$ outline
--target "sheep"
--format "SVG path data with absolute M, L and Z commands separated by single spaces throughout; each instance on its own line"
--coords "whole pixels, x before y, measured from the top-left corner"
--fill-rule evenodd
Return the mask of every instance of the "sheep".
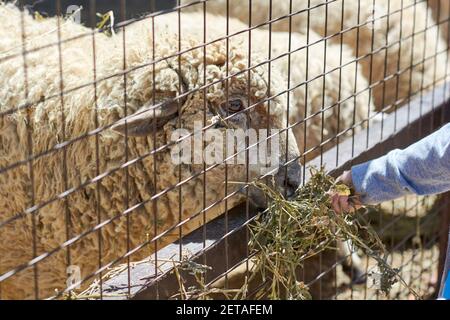
M 450 13 L 450 1 L 446 0 L 428 0 L 428 5 L 432 8 L 433 12 L 433 15 L 434 19 L 440 23 L 440 29 L 442 33 L 445 40 L 447 40 L 448 44 L 450 45 L 449 31 L 450 23 L 449 25 Z
M 426 3 L 413 0 L 394 1 L 386 0 L 362 0 L 345 2 L 341 0 L 330 2 L 323 0 L 292 0 L 292 11 L 290 11 L 290 0 L 271 1 L 267 0 L 252 0 L 251 25 L 256 26 L 269 22 L 270 5 L 272 5 L 272 31 L 289 31 L 289 14 L 292 13 L 292 30 L 304 34 L 308 33 L 308 26 L 320 35 L 330 37 L 333 42 L 340 43 L 342 33 L 342 41 L 353 48 L 354 54 L 359 58 L 363 74 L 373 87 L 373 98 L 377 110 L 392 111 L 397 106 L 407 102 L 410 96 L 431 88 L 435 84 L 445 81 L 448 77 L 446 44 L 438 32 L 438 28 Z M 249 2 L 234 0 L 212 0 L 207 2 L 206 7 L 208 12 L 225 15 L 228 1 L 229 1 L 229 16 L 241 19 L 244 23 L 249 24 Z M 193 5 L 182 9 L 186 11 L 203 10 L 203 6 Z M 189 4 L 193 0 L 183 0 L 182 4 Z
M 172 153 L 177 144 L 169 144 L 173 133 L 182 128 L 192 132 L 195 121 L 203 122 L 205 114 L 207 123 L 224 132 L 226 125 L 237 128 L 286 128 L 286 102 L 282 99 L 272 99 L 270 110 L 265 100 L 278 90 L 282 79 L 273 71 L 269 90 L 267 66 L 261 66 L 244 73 L 248 55 L 237 40 L 226 46 L 224 40 L 207 45 L 205 57 L 203 48 L 188 50 L 203 42 L 203 36 L 192 31 L 182 33 L 180 44 L 183 54 L 178 57 L 178 29 L 173 23 L 175 17 L 171 14 L 155 17 L 154 40 L 152 33 L 152 23 L 147 19 L 129 25 L 123 32 L 111 37 L 98 33 L 70 21 L 54 18 L 36 20 L 13 5 L 0 4 L 0 17 L 3 23 L 0 35 L 0 228 L 0 298 L 11 299 L 45 298 L 66 288 L 67 266 L 79 266 L 83 278 L 156 236 L 162 239 L 134 251 L 129 257 L 133 261 L 146 257 L 158 247 L 177 238 L 179 228 L 167 233 L 181 221 L 192 220 L 181 229 L 183 235 L 203 225 L 203 215 L 191 216 L 207 208 L 205 215 L 208 221 L 225 211 L 225 201 L 220 201 L 227 194 L 237 193 L 226 201 L 229 208 L 245 200 L 238 184 L 224 185 L 225 173 L 230 181 L 246 181 L 246 165 L 219 165 L 202 176 L 203 164 L 173 164 Z M 295 161 L 288 169 L 273 173 L 276 184 L 289 195 L 300 183 L 300 165 Z M 285 131 L 280 136 L 281 164 L 299 158 L 299 152 L 291 131 Z M 247 107 L 248 101 L 255 107 L 224 122 L 225 115 Z M 248 179 L 253 180 L 261 175 L 261 168 L 251 165 Z M 102 223 L 101 229 L 61 246 L 66 242 Z M 14 272 L 16 267 L 29 263 L 36 256 L 40 257 L 33 267 Z M 198 24 L 197 16 L 185 16 L 182 21 L 190 25 Z M 226 88 L 222 81 L 226 74 L 232 75 Z M 261 195 L 251 190 L 255 202 L 261 201 Z M 198 91 L 194 89 L 204 86 L 204 76 L 209 87 Z M 176 184 L 185 180 L 183 187 L 172 189 Z M 169 145 L 149 156 L 150 151 Z M 154 201 L 148 201 L 157 194 L 161 195 Z M 59 248 L 51 256 L 45 254 Z M 186 96 L 176 99 L 180 92 Z M 91 133 L 98 128 L 104 128 L 99 132 Z

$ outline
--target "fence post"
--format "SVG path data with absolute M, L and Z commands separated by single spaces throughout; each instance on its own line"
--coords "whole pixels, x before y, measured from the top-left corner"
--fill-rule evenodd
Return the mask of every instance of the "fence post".
M 436 295 L 438 294 L 440 285 L 441 285 L 446 259 L 447 250 L 448 246 L 450 222 L 450 193 L 448 193 L 443 196 L 442 201 L 443 202 L 442 211 L 440 217 L 441 222 L 439 232 L 439 257 L 438 276 L 438 280 L 436 284 Z

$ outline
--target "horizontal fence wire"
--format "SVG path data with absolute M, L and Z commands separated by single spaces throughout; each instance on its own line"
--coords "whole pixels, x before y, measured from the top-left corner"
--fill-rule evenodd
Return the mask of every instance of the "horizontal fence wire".
M 9 17 L 8 26 L 17 30 L 0 34 L 0 65 L 8 91 L 0 91 L 0 256 L 0 299 L 47 299 L 170 298 L 178 293 L 173 271 L 176 263 L 191 261 L 215 268 L 207 277 L 207 288 L 223 282 L 223 289 L 232 289 L 237 278 L 249 275 L 255 253 L 250 251 L 251 228 L 262 200 L 252 187 L 254 182 L 273 183 L 287 197 L 292 190 L 307 183 L 309 165 L 323 166 L 334 175 L 371 154 L 381 154 L 425 136 L 449 121 L 449 39 L 450 9 L 442 0 L 432 4 L 424 0 L 402 0 L 395 6 L 393 0 L 360 0 L 350 3 L 338 0 L 262 0 L 148 1 L 115 0 L 106 8 L 95 0 L 81 1 L 77 11 L 70 11 L 66 1 L 42 1 L 48 16 L 38 11 L 40 7 L 23 0 L 0 5 L 0 16 Z M 448 233 L 438 221 L 448 221 L 448 197 L 410 197 L 368 209 L 364 216 L 372 222 L 389 251 L 388 260 L 423 299 L 436 293 L 442 249 L 438 244 Z M 375 263 L 351 247 L 336 243 L 337 250 L 324 252 L 301 266 L 302 279 L 316 299 L 411 299 L 404 287 L 395 286 L 388 297 L 369 286 Z M 263 138 L 255 142 L 247 131 L 240 146 L 221 156 L 215 149 L 212 164 L 205 161 L 212 135 L 255 129 Z M 266 169 L 250 161 L 275 140 L 281 144 L 276 166 Z M 201 163 L 175 163 L 176 150 L 187 146 L 190 159 L 201 156 Z M 267 285 L 263 281 L 253 288 L 254 295 Z M 366 20 L 364 9 L 373 13 Z M 75 21 L 79 11 L 84 21 Z M 349 6 L 355 9 L 348 19 Z

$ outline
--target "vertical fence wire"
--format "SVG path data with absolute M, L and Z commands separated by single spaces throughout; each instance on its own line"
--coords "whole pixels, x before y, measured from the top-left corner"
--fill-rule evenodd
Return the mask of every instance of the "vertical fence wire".
M 152 104 L 156 106 L 156 71 L 155 62 L 156 54 L 155 56 L 156 48 L 155 18 L 153 15 L 151 18 L 152 58 L 153 62 L 151 66 L 152 70 Z M 156 157 L 157 153 L 155 152 L 153 156 L 153 175 L 152 179 L 154 188 L 154 194 L 152 195 L 154 198 L 152 202 L 153 216 L 153 221 L 159 221 L 157 208 L 158 200 L 156 196 L 158 192 L 157 181 L 157 159 Z M 159 266 L 158 255 L 158 240 L 153 241 L 154 245 L 154 277 L 157 278 L 159 274 L 158 270 Z M 154 121 L 152 126 L 153 146 L 154 152 L 157 148 L 156 129 L 156 122 Z M 158 224 L 154 222 L 153 233 L 153 238 L 157 236 L 158 232 Z M 159 299 L 159 285 L 160 284 L 156 283 L 155 288 L 155 297 Z M 151 0 L 151 11 L 154 12 L 156 11 L 155 6 L 155 0 Z M 153 118 L 156 114 L 156 109 L 153 109 Z
M 62 127 L 61 129 L 62 141 L 66 141 L 66 124 L 64 102 L 64 88 L 63 67 L 61 41 L 61 1 L 59 0 L 56 3 L 56 9 L 58 17 L 57 19 L 58 41 L 59 74 L 60 78 L 60 89 L 61 119 Z M 71 237 L 71 219 L 69 202 L 69 198 L 64 198 L 63 201 L 64 202 L 66 237 L 67 242 Z M 63 148 L 62 173 L 63 171 L 64 190 L 68 190 L 69 188 L 67 170 L 67 148 Z M 67 271 L 71 265 L 71 252 L 70 247 L 67 247 L 66 251 L 66 255 Z
M 225 84 L 225 106 L 228 106 L 230 102 L 230 52 L 230 15 L 229 0 L 226 0 L 226 24 L 225 28 L 226 36 L 226 60 L 225 67 L 226 69 L 225 73 L 226 77 Z M 229 231 L 229 223 L 228 200 L 228 187 L 229 189 L 228 173 L 229 167 L 227 162 L 224 162 L 225 177 L 224 186 L 224 201 L 225 221 L 224 228 L 225 236 Z M 229 270 L 230 267 L 229 262 L 229 251 L 228 236 L 225 239 L 225 269 Z M 228 273 L 225 273 L 224 289 L 228 289 L 229 284 Z M 226 117 L 229 118 L 230 114 L 228 108 L 226 108 Z M 249 82 L 246 87 L 249 91 Z
M 20 25 L 22 37 L 22 53 L 24 76 L 24 98 L 27 102 L 29 98 L 28 68 L 27 62 L 26 43 L 25 13 L 22 9 L 20 17 Z M 28 160 L 28 171 L 30 183 L 29 200 L 30 203 L 29 207 L 33 207 L 35 204 L 35 185 L 34 170 L 33 166 L 34 162 L 32 160 Z M 28 158 L 33 157 L 33 138 L 32 133 L 30 113 L 27 113 L 27 146 Z M 37 257 L 37 243 L 36 218 L 38 211 L 30 217 L 32 228 L 32 254 L 33 258 Z M 39 299 L 38 265 L 36 263 L 33 267 L 34 283 L 33 281 L 34 289 L 34 295 L 35 299 Z M 21 8 L 24 8 L 24 2 L 20 1 Z
M 95 128 L 99 128 L 99 118 L 98 111 L 99 107 L 98 102 L 97 83 L 97 77 L 96 38 L 96 34 L 92 32 L 92 42 L 93 64 L 93 78 L 94 100 L 94 122 Z M 102 219 L 100 207 L 101 198 L 100 187 L 100 181 L 97 181 L 95 185 L 96 189 L 96 199 L 95 210 L 97 218 L 97 223 L 100 224 L 102 223 Z M 95 136 L 95 169 L 96 176 L 99 176 L 101 172 L 100 167 L 100 145 L 99 136 L 97 133 Z M 103 265 L 102 248 L 102 231 L 100 228 L 97 232 L 98 252 L 98 269 L 101 269 Z M 97 16 L 96 7 L 96 0 L 90 0 L 90 17 L 92 25 L 96 25 Z M 100 299 L 103 299 L 103 281 L 102 272 L 99 275 Z
M 128 105 L 127 82 L 127 76 L 125 72 L 127 70 L 126 47 L 126 29 L 125 26 L 122 30 L 123 68 L 124 74 L 123 79 L 124 83 L 123 88 L 124 112 L 124 117 L 127 118 L 128 116 Z M 124 169 L 125 173 L 125 208 L 129 209 L 130 205 L 130 193 L 129 195 L 130 185 L 129 169 L 128 167 Z M 126 219 L 126 252 L 130 252 L 131 248 L 130 231 L 131 216 L 127 214 Z M 128 163 L 129 159 L 128 130 L 128 124 L 126 120 L 125 124 L 124 145 L 124 155 L 125 163 Z M 131 297 L 131 281 L 130 256 L 126 257 L 127 271 L 127 295 Z M 126 0 L 120 0 L 120 17 L 122 21 L 126 21 Z
M 252 4 L 252 0 L 248 0 L 248 4 L 249 8 L 248 12 L 248 35 L 247 39 L 248 43 L 247 76 L 247 83 L 251 83 L 251 73 L 250 69 L 252 65 L 252 21 L 252 10 L 253 6 Z M 249 221 L 250 219 L 250 211 L 249 188 L 245 188 L 245 212 L 246 220 Z M 250 273 L 250 260 L 249 262 L 251 251 L 250 253 L 249 249 L 247 245 L 245 255 L 246 255 L 245 270 L 246 268 L 245 276 L 248 277 Z M 250 173 L 249 168 L 250 167 L 246 166 L 245 171 L 245 182 L 248 184 L 250 181 Z M 246 243 L 249 243 L 250 237 L 250 230 L 247 225 L 245 228 L 245 239 Z M 250 106 L 251 104 L 251 95 L 250 86 L 247 86 L 247 105 Z M 245 143 L 246 151 L 245 158 L 247 163 L 249 158 L 248 144 L 249 146 L 248 139 L 246 139 Z

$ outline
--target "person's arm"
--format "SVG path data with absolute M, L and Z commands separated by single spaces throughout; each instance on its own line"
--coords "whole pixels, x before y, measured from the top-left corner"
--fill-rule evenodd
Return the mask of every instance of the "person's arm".
M 384 156 L 378 159 L 356 166 L 352 168 L 350 178 L 356 192 L 360 194 L 362 203 L 367 204 L 377 204 L 386 201 L 392 200 L 409 194 L 426 195 L 442 193 L 450 190 L 450 124 L 448 124 L 431 135 L 423 139 L 404 150 L 395 150 Z

